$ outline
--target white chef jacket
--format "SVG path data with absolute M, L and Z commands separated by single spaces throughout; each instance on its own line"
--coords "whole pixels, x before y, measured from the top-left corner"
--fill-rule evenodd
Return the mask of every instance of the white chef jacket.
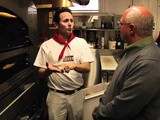
M 43 68 L 46 68 L 46 62 L 47 62 L 53 65 L 63 63 L 73 63 L 80 64 L 86 62 L 93 62 L 94 60 L 92 53 L 87 43 L 84 39 L 77 37 L 76 37 L 69 43 L 69 47 L 66 48 L 63 56 L 61 60 L 59 62 L 58 59 L 60 54 L 64 46 L 64 45 L 57 42 L 52 38 L 44 42 L 41 46 L 37 55 L 36 59 L 34 63 L 34 67 L 35 66 Z M 49 77 L 48 84 L 49 87 L 58 90 L 74 90 L 78 88 L 84 84 L 84 79 L 83 81 L 82 73 L 80 73 L 74 70 L 72 70 L 68 73 L 55 73 L 57 72 L 52 73 Z

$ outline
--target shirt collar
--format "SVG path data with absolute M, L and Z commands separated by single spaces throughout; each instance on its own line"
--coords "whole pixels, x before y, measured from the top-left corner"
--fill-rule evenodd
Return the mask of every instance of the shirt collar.
M 152 41 L 153 43 L 153 36 L 150 36 L 146 38 L 136 42 L 130 45 L 126 46 L 126 50 L 134 48 L 140 48 L 145 46 L 151 43 Z

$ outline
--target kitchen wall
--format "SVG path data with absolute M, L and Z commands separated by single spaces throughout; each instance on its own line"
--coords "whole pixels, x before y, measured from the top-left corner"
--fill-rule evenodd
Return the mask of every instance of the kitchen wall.
M 129 7 L 133 5 L 140 5 L 144 6 L 150 10 L 154 16 L 155 20 L 155 29 L 153 33 L 154 38 L 156 39 L 159 33 L 160 29 L 160 0 L 98 0 L 100 1 L 101 11 L 102 12 L 109 13 L 109 14 L 113 13 L 117 14 L 121 14 Z
M 131 4 L 132 6 L 132 0 L 107 0 L 104 2 L 107 2 L 103 5 L 105 5 L 104 10 L 104 11 L 109 13 L 122 14 Z M 98 0 L 100 1 L 102 0 Z

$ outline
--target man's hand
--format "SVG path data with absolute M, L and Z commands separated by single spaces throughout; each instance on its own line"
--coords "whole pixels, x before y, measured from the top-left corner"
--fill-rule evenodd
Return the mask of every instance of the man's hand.
M 49 71 L 53 72 L 57 72 L 61 73 L 65 71 L 61 68 L 63 67 L 53 65 L 48 63 L 46 63 L 47 69 Z
M 90 63 L 89 62 L 85 62 L 80 64 L 71 63 L 67 63 L 57 64 L 56 66 L 60 67 L 61 69 L 62 67 L 62 71 L 65 72 L 69 73 L 71 71 L 69 70 L 74 70 L 81 73 L 86 73 L 90 71 Z
M 70 63 L 66 64 L 59 64 L 58 67 L 62 69 L 61 70 L 67 73 L 71 72 L 70 71 L 70 70 L 74 70 L 74 69 L 76 66 L 77 65 L 73 63 Z

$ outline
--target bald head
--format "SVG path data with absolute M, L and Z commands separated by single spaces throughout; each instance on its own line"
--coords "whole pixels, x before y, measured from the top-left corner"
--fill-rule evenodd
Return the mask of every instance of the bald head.
M 152 35 L 153 28 L 154 24 L 154 20 L 153 16 L 149 10 L 144 7 L 140 6 L 133 6 L 131 7 L 125 11 L 122 17 L 122 19 L 128 23 L 131 23 L 135 25 L 136 31 L 138 35 L 143 36 L 147 36 Z
M 149 10 L 142 6 L 133 6 L 129 8 L 123 13 L 127 13 L 125 14 L 129 13 L 132 14 L 136 13 L 139 14 L 137 13 L 141 14 L 145 14 L 149 16 L 152 16 L 151 12 Z

